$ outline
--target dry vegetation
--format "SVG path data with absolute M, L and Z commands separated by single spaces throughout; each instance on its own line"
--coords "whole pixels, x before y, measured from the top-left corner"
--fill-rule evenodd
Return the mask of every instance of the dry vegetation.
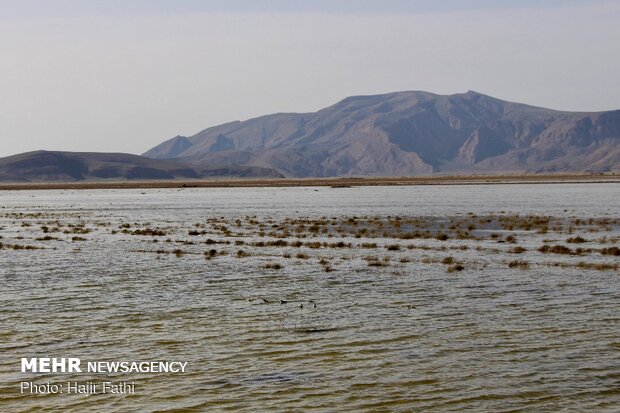
M 91 222 L 75 215 L 8 212 L 0 215 L 2 221 L 0 250 L 35 250 L 44 248 L 43 243 L 89 243 L 104 234 L 128 241 L 134 239 L 140 243 L 168 245 L 167 248 L 134 248 L 130 251 L 178 257 L 202 255 L 207 262 L 228 254 L 240 260 L 249 259 L 261 261 L 257 268 L 276 270 L 284 268 L 276 259 L 290 260 L 295 266 L 314 258 L 323 272 L 333 272 L 342 267 L 334 262 L 355 261 L 363 263 L 365 268 L 404 267 L 421 264 L 443 266 L 449 274 L 487 267 L 480 257 L 501 254 L 518 254 L 529 259 L 503 261 L 509 268 L 526 270 L 551 266 L 587 270 L 618 270 L 618 262 L 613 258 L 620 255 L 618 246 L 620 219 L 604 218 L 570 218 L 534 215 L 497 214 L 480 216 L 473 214 L 449 217 L 399 216 L 295 217 L 280 219 L 246 216 L 233 218 L 210 217 L 201 222 L 188 223 L 185 227 L 153 225 L 149 222 L 108 222 L 101 220 Z M 550 263 L 536 258 L 546 255 L 592 257 L 578 262 L 567 261 Z M 321 251 L 331 251 L 329 259 L 321 255 Z M 335 261 L 334 254 L 341 255 Z
M 136 189 L 159 188 L 206 188 L 229 187 L 278 187 L 321 186 L 335 188 L 349 188 L 355 186 L 423 185 L 487 184 L 526 183 L 532 184 L 539 183 L 609 182 L 618 182 L 618 176 L 611 174 L 564 174 L 477 175 L 439 176 L 405 177 L 376 177 L 354 178 L 315 178 L 293 179 L 242 179 L 194 180 L 167 180 L 100 182 L 28 183 L 6 183 L 0 184 L 0 190 L 36 190 L 59 189 L 113 189 L 132 188 Z

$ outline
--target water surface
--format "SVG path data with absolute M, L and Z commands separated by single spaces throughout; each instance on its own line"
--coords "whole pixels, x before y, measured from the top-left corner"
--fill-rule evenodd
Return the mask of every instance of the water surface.
M 613 412 L 620 403 L 620 283 L 618 271 L 578 267 L 578 263 L 615 265 L 619 257 L 598 253 L 617 244 L 620 230 L 616 224 L 569 228 L 575 219 L 618 220 L 620 188 L 617 184 L 569 184 L 565 185 L 495 185 L 332 188 L 263 188 L 37 191 L 0 192 L 0 287 L 0 410 L 9 412 L 54 411 L 304 411 L 383 411 L 492 412 L 537 411 Z M 439 227 L 471 215 L 531 215 L 556 217 L 564 226 L 542 232 L 531 230 L 497 231 L 501 238 L 491 238 L 480 231 L 479 239 L 396 239 L 389 234 L 356 238 L 352 232 L 307 234 L 302 242 L 351 243 L 346 248 L 291 246 L 295 233 L 286 238 L 290 245 L 257 247 L 257 242 L 277 239 L 268 233 L 287 220 L 324 217 L 339 223 L 354 216 L 389 220 L 395 217 L 421 217 Z M 189 371 L 182 374 L 123 374 L 112 379 L 136 381 L 136 395 L 20 395 L 19 381 L 52 382 L 102 380 L 100 376 L 19 373 L 19 357 L 79 357 L 85 360 L 187 360 Z M 540 245 L 568 245 L 565 239 L 579 235 L 588 241 L 579 246 L 593 250 L 578 256 L 538 253 Z M 446 256 L 464 264 L 462 271 L 447 271 Z M 131 230 L 160 229 L 164 235 L 131 235 Z M 528 261 L 528 268 L 510 268 L 508 263 L 516 259 Z M 518 256 L 509 252 L 517 244 L 528 251 Z M 386 266 L 369 266 L 371 255 L 379 262 L 388 259 Z M 40 247 L 34 250 L 12 249 L 14 245 Z M 360 248 L 361 243 L 377 243 L 374 249 Z M 204 254 L 212 248 L 218 253 L 208 260 Z M 514 235 L 516 243 L 503 242 L 506 235 Z M 232 232 L 228 235 L 218 228 L 224 224 Z M 396 244 L 402 247 L 396 251 L 384 247 Z M 208 240 L 231 243 L 204 244 Z M 282 268 L 265 268 L 278 263 Z

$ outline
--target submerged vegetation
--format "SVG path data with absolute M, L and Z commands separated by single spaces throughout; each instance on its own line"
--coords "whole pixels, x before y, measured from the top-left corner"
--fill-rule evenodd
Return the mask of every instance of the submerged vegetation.
M 232 218 L 207 217 L 201 222 L 189 223 L 185 226 L 155 225 L 149 222 L 116 222 L 101 220 L 89 221 L 80 216 L 45 213 L 3 213 L 0 217 L 3 221 L 0 250 L 36 250 L 44 247 L 22 242 L 29 239 L 36 243 L 55 241 L 52 245 L 98 240 L 103 234 L 129 244 L 169 245 L 169 248 L 129 248 L 130 251 L 180 257 L 202 255 L 207 262 L 229 254 L 243 262 L 249 260 L 260 269 L 283 269 L 278 259 L 292 260 L 295 265 L 316 262 L 322 272 L 342 271 L 346 268 L 367 271 L 394 268 L 415 268 L 420 265 L 439 265 L 450 273 L 485 268 L 489 257 L 506 254 L 518 254 L 529 259 L 505 260 L 501 265 L 524 270 L 534 267 L 555 267 L 588 270 L 617 270 L 618 262 L 598 262 L 620 256 L 618 231 L 620 219 L 604 218 L 565 218 L 549 216 L 505 214 L 478 215 L 471 213 L 463 216 L 443 217 L 408 216 L 379 216 L 291 217 L 280 219 L 245 216 Z M 592 257 L 588 261 L 551 263 L 534 259 L 539 254 Z M 343 250 L 339 260 L 349 264 L 336 266 L 332 258 L 322 257 L 322 251 Z M 386 252 L 381 255 L 366 255 L 372 250 Z M 80 235 L 90 234 L 88 239 Z

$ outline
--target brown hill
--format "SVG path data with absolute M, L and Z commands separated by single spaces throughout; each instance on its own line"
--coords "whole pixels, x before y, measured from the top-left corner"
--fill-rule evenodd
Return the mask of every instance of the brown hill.
M 254 177 L 273 178 L 282 177 L 276 171 L 259 167 L 241 166 L 202 167 L 174 160 L 157 160 L 135 155 L 120 153 L 55 152 L 51 151 L 36 151 L 0 158 L 0 182 L 49 182 L 60 181 L 64 182 L 83 181 L 128 180 L 193 179 L 212 177 Z

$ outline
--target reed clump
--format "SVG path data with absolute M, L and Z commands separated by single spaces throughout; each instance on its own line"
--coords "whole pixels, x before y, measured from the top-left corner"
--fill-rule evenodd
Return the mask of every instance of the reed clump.
M 133 231 L 131 231 L 125 232 L 132 235 L 143 236 L 163 236 L 167 235 L 165 231 L 157 229 L 147 228 L 143 229 L 137 229 Z
M 594 270 L 605 271 L 612 270 L 616 271 L 620 269 L 620 265 L 616 263 L 591 263 L 582 261 L 577 263 L 570 263 L 558 262 L 546 264 L 546 265 L 555 267 L 568 268 L 574 268 L 590 270 Z
M 507 252 L 515 254 L 520 254 L 526 252 L 527 250 L 526 248 L 519 246 L 517 246 L 512 248 Z
M 44 248 L 29 245 L 13 244 L 8 244 L 0 243 L 0 249 L 24 250 L 39 250 Z
M 569 255 L 573 253 L 571 249 L 567 247 L 562 245 L 558 245 L 550 246 L 546 244 L 545 244 L 538 249 L 539 252 L 544 253 L 564 254 Z
M 246 251 L 241 249 L 236 252 L 236 257 L 238 258 L 242 258 L 250 256 L 250 255 L 251 254 Z
M 46 235 L 46 236 L 35 238 L 35 240 L 40 241 L 46 241 L 55 240 L 59 240 L 59 238 Z
M 520 268 L 525 269 L 529 268 L 529 264 L 527 261 L 521 260 L 513 260 L 508 263 L 508 267 L 511 268 Z
M 359 245 L 360 248 L 371 249 L 377 248 L 377 244 L 375 243 L 366 243 L 368 242 L 360 244 Z
M 389 266 L 390 258 L 389 256 L 386 256 L 381 259 L 375 256 L 368 256 L 363 258 L 367 262 L 368 266 L 373 267 L 385 267 Z
M 603 255 L 616 256 L 620 256 L 620 248 L 616 247 L 611 247 L 607 248 L 602 248 L 599 252 Z
M 589 242 L 588 240 L 583 238 L 579 236 L 575 236 L 577 237 L 570 237 L 567 239 L 566 240 L 567 243 L 584 243 Z

